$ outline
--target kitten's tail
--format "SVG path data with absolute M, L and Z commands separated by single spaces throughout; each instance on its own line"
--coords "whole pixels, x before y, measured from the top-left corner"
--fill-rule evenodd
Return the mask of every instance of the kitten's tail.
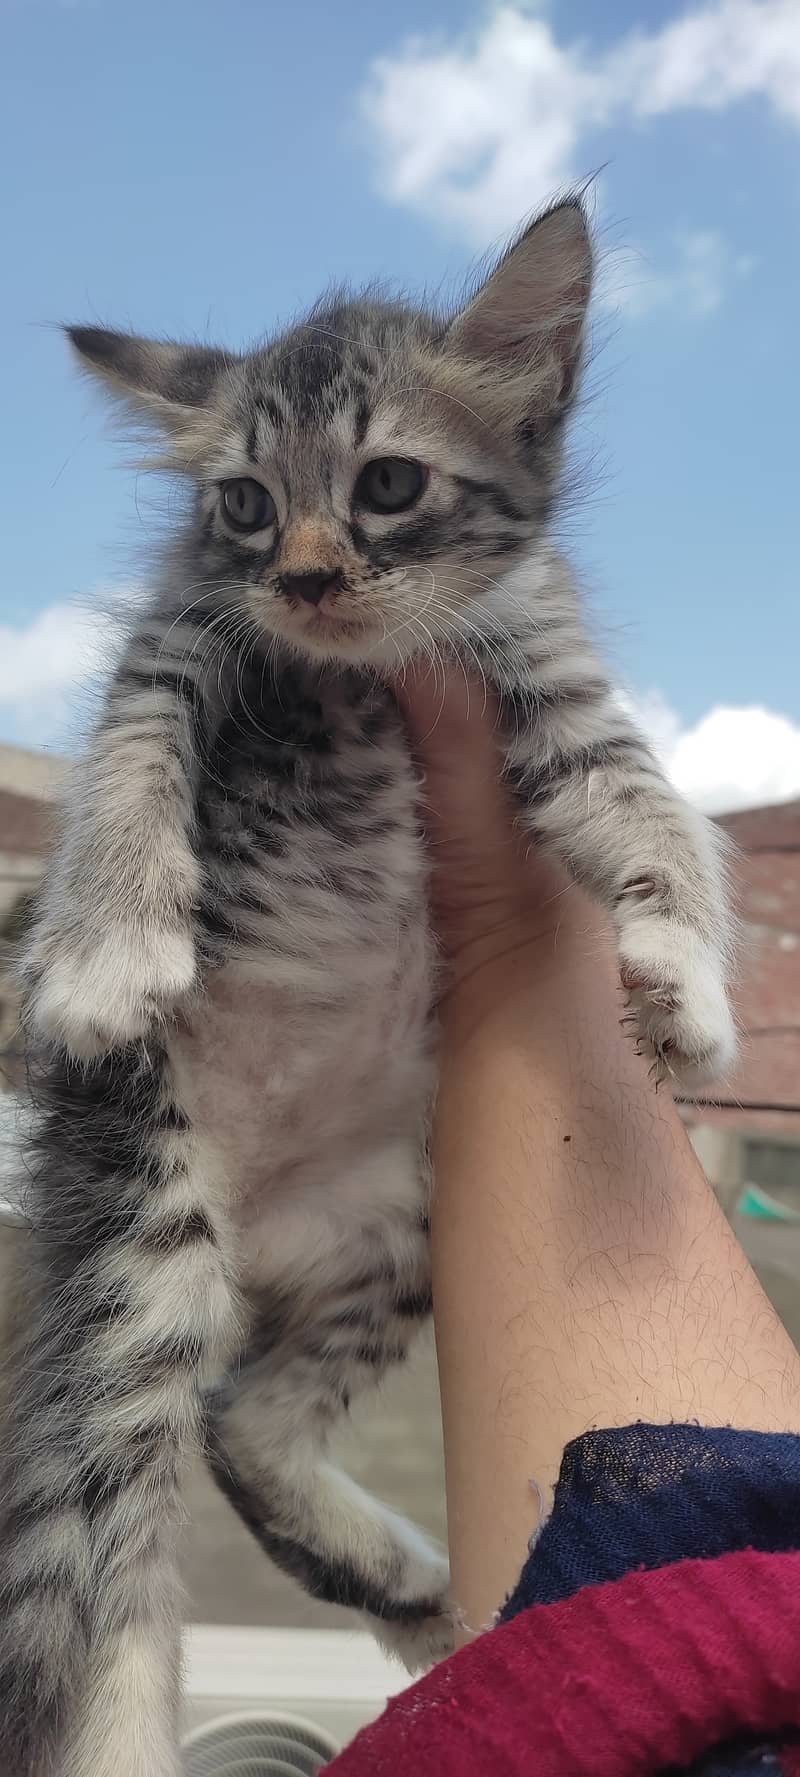
M 200 1387 L 230 1343 L 234 1322 L 233 1299 L 191 1128 L 174 1098 L 166 1054 L 137 1045 L 84 1067 L 62 1060 L 50 1067 L 45 1085 L 31 1196 L 30 1259 L 21 1285 L 17 1347 L 10 1364 L 0 1482 L 0 1777 L 173 1777 L 175 1766 L 179 1594 L 173 1556 L 180 1463 L 197 1432 Z

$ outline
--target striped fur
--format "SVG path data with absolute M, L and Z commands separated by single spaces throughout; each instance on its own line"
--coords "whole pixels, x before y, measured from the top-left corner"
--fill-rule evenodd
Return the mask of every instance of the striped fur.
M 160 427 L 195 491 L 146 611 L 139 613 L 75 782 L 25 963 L 27 1015 L 37 1076 L 37 1136 L 26 1159 L 32 1232 L 17 1351 L 11 1365 L 0 1483 L 0 1777 L 176 1777 L 179 1600 L 173 1560 L 183 1463 L 199 1446 L 262 1549 L 315 1595 L 355 1608 L 412 1669 L 447 1650 L 453 1632 L 445 1563 L 423 1537 L 332 1466 L 329 1437 L 353 1397 L 401 1360 L 430 1303 L 425 1135 L 435 1076 L 432 1011 L 436 989 L 417 783 L 399 713 L 381 675 L 421 653 L 484 675 L 499 694 L 498 757 L 528 828 L 612 913 L 624 976 L 657 1059 L 682 1075 L 719 1071 L 734 1048 L 725 992 L 728 926 L 723 875 L 709 827 L 677 799 L 621 709 L 587 637 L 571 575 L 546 536 L 557 485 L 562 424 L 576 386 L 591 249 L 578 206 L 564 205 L 527 233 L 455 320 L 373 302 L 338 300 L 249 356 L 145 342 L 84 328 L 72 336 L 85 361 Z M 364 464 L 397 456 L 425 464 L 414 506 L 396 514 L 364 509 L 357 492 Z M 243 535 L 228 520 L 219 485 L 253 478 L 272 495 L 261 532 Z
M 36 1220 L 30 1271 L 20 1303 L 18 1345 L 3 1453 L 3 1611 L 0 1629 L 1 1768 L 3 1773 L 173 1771 L 177 1697 L 177 1600 L 173 1548 L 180 1463 L 198 1434 L 198 1380 L 216 1374 L 236 1327 L 235 1289 L 217 1229 L 218 1212 L 194 1140 L 171 1095 L 169 1059 L 157 1045 L 134 1044 L 85 1066 L 62 1058 L 51 1063 L 41 1084 L 41 1117 L 31 1205 Z M 131 1724 L 140 1743 L 133 1763 Z M 70 1714 L 76 1695 L 82 1700 L 78 1718 Z

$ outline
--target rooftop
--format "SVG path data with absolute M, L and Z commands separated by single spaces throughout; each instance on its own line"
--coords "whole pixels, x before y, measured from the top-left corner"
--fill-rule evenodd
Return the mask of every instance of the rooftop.
M 29 858 L 39 858 L 46 852 L 53 829 L 53 806 L 41 797 L 18 793 L 0 786 L 0 854 Z
M 742 1032 L 742 1055 L 733 1077 L 692 1100 L 697 1109 L 691 1121 L 750 1124 L 779 1133 L 800 1134 L 800 799 L 788 803 L 744 811 L 722 818 L 719 822 L 740 850 L 734 865 L 735 888 L 742 925 L 736 1004 Z

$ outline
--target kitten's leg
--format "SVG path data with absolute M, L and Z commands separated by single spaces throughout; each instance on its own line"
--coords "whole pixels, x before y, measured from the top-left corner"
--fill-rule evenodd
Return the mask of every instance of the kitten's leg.
M 61 842 L 44 888 L 25 965 L 27 1020 L 34 1030 L 84 1057 L 102 1053 L 148 1033 L 192 986 L 196 974 L 191 912 L 199 894 L 199 866 L 193 850 L 194 789 L 202 712 L 199 655 L 203 632 L 199 611 L 175 624 L 153 619 L 132 641 L 110 687 L 102 719 L 74 776 Z
M 370 1266 L 341 1280 L 321 1299 L 273 1290 L 261 1297 L 260 1312 L 238 1373 L 209 1403 L 206 1449 L 214 1478 L 271 1559 L 315 1597 L 362 1611 L 379 1641 L 414 1671 L 451 1650 L 453 1637 L 446 1560 L 418 1529 L 374 1498 L 327 1459 L 330 1432 L 358 1391 L 380 1379 L 391 1365 L 401 1360 L 431 1300 L 427 1229 L 418 1222 L 407 1224 L 403 1270 L 397 1271 L 384 1253 Z
M 230 1357 L 236 1313 L 214 1197 L 184 1117 L 172 1097 L 166 1065 L 135 1047 L 106 1061 L 55 1068 L 44 1091 L 48 1108 L 33 1187 L 32 1259 L 22 1282 L 19 1350 L 11 1365 L 11 1397 L 4 1421 L 0 1473 L 0 1773 L 12 1777 L 178 1777 L 177 1734 L 180 1597 L 174 1554 L 181 1466 L 198 1433 L 201 1389 Z
M 726 994 L 733 935 L 722 840 L 715 827 L 673 791 L 641 735 L 627 718 L 578 624 L 564 622 L 536 637 L 524 671 L 518 654 L 508 663 L 517 683 L 500 685 L 506 775 L 522 810 L 525 829 L 610 911 L 616 928 L 622 978 L 638 1014 L 640 1029 L 664 1067 L 686 1083 L 720 1076 L 731 1066 L 736 1050 L 735 1029 Z

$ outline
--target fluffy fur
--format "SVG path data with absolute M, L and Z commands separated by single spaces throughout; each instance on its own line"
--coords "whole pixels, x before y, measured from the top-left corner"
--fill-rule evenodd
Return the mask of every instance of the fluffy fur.
M 194 492 L 146 611 L 139 615 L 76 778 L 25 966 L 28 1022 L 41 1068 L 42 1111 L 31 1169 L 32 1252 L 5 1431 L 0 1552 L 0 1771 L 13 1777 L 175 1777 L 179 1610 L 173 1552 L 183 1462 L 201 1440 L 216 1478 L 267 1553 L 317 1596 L 357 1608 L 413 1668 L 450 1646 L 452 1616 L 443 1559 L 416 1530 L 361 1491 L 327 1459 L 329 1432 L 353 1396 L 401 1358 L 430 1304 L 425 1127 L 434 1081 L 434 971 L 416 776 L 387 676 L 417 654 L 454 659 L 495 686 L 499 701 L 498 757 L 526 827 L 612 914 L 623 976 L 658 1062 L 683 1077 L 720 1072 L 734 1052 L 724 981 L 728 924 L 720 859 L 710 827 L 677 798 L 617 701 L 584 628 L 572 575 L 547 536 L 558 485 L 563 426 L 579 373 L 592 253 L 580 205 L 559 205 L 521 236 L 464 310 L 450 318 L 370 300 L 331 300 L 291 331 L 245 356 L 72 329 L 81 361 L 158 429 Z M 423 465 L 418 497 L 402 511 L 375 510 L 363 494 L 365 466 L 386 458 Z M 258 530 L 235 528 L 219 489 L 242 478 L 265 514 Z

